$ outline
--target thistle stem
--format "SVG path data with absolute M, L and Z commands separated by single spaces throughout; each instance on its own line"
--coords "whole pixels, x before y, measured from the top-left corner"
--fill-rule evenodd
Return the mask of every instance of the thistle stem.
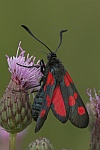
M 100 125 L 98 123 L 98 119 L 97 119 L 94 125 L 91 135 L 90 149 L 91 150 L 100 150 Z
M 9 150 L 16 150 L 16 138 L 17 134 L 13 134 L 9 133 Z

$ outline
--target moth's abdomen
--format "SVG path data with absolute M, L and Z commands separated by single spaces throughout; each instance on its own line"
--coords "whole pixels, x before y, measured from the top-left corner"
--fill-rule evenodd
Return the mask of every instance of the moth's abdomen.
M 34 100 L 34 102 L 32 106 L 32 116 L 35 121 L 37 121 L 37 119 L 41 110 L 41 108 L 43 101 L 44 96 L 43 92 L 43 88 L 41 88 L 37 94 Z
M 37 121 L 37 119 L 39 115 L 41 108 L 42 102 L 40 98 L 39 99 L 35 98 L 36 102 L 35 100 L 32 106 L 32 116 L 35 121 Z

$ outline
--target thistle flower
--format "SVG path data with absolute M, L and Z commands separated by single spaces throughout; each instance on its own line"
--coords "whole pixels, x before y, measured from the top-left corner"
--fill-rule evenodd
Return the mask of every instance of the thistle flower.
M 37 139 L 29 144 L 28 149 L 26 150 L 52 150 L 52 145 L 48 139 L 46 138 L 40 138 L 38 139 Z
M 89 90 L 88 88 L 87 93 L 89 95 L 90 99 L 90 104 L 87 105 L 87 108 L 89 112 L 90 118 L 90 125 L 91 137 L 90 146 L 90 150 L 100 150 L 100 96 L 98 95 L 97 94 L 95 88 L 94 91 L 94 97 L 92 97 L 92 90 Z
M 35 66 L 38 65 L 39 65 L 40 59 L 37 63 L 36 65 L 35 63 L 34 64 L 36 58 L 36 57 L 31 56 L 30 58 L 28 53 L 25 59 L 25 51 L 21 48 L 20 44 L 21 46 L 21 40 L 19 43 L 17 52 L 16 57 L 12 56 L 14 57 L 10 57 L 6 55 L 8 64 L 9 66 L 9 68 L 8 68 L 12 76 L 11 75 L 12 80 L 16 82 L 19 86 L 20 84 L 20 87 L 26 89 L 26 90 L 29 89 L 34 90 L 34 86 L 39 85 L 39 81 L 42 75 L 41 70 L 40 72 L 40 68 L 33 67 L 31 68 L 23 67 L 17 64 L 20 64 L 24 66 L 33 66 L 35 64 Z M 21 51 L 20 55 L 18 56 L 19 51 Z M 33 89 L 32 88 L 33 86 Z
M 23 130 L 31 123 L 32 119 L 31 108 L 31 104 L 29 100 L 28 88 L 34 91 L 34 86 L 39 85 L 39 81 L 42 75 L 41 70 L 40 72 L 40 67 L 36 68 L 36 67 L 29 68 L 20 66 L 17 64 L 20 64 L 26 66 L 30 66 L 34 65 L 35 58 L 36 57 L 31 56 L 30 58 L 28 53 L 26 57 L 25 56 L 25 51 L 20 47 L 21 41 L 18 46 L 16 57 L 11 57 L 7 56 L 6 55 L 9 68 L 8 68 L 11 74 L 11 79 L 0 102 L 0 126 L 4 128 L 7 131 L 14 134 L 15 133 L 17 133 Z M 35 64 L 35 65 L 39 65 L 39 61 Z

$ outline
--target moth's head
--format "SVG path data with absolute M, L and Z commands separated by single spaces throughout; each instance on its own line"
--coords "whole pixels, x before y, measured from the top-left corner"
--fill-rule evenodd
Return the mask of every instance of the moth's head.
M 49 60 L 57 57 L 56 53 L 50 52 L 51 53 L 47 54 L 47 59 Z

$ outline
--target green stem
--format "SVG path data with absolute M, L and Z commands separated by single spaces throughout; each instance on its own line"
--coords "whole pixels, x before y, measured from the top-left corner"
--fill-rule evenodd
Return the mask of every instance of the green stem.
M 9 150 L 16 150 L 16 138 L 17 134 L 13 134 L 9 133 Z

